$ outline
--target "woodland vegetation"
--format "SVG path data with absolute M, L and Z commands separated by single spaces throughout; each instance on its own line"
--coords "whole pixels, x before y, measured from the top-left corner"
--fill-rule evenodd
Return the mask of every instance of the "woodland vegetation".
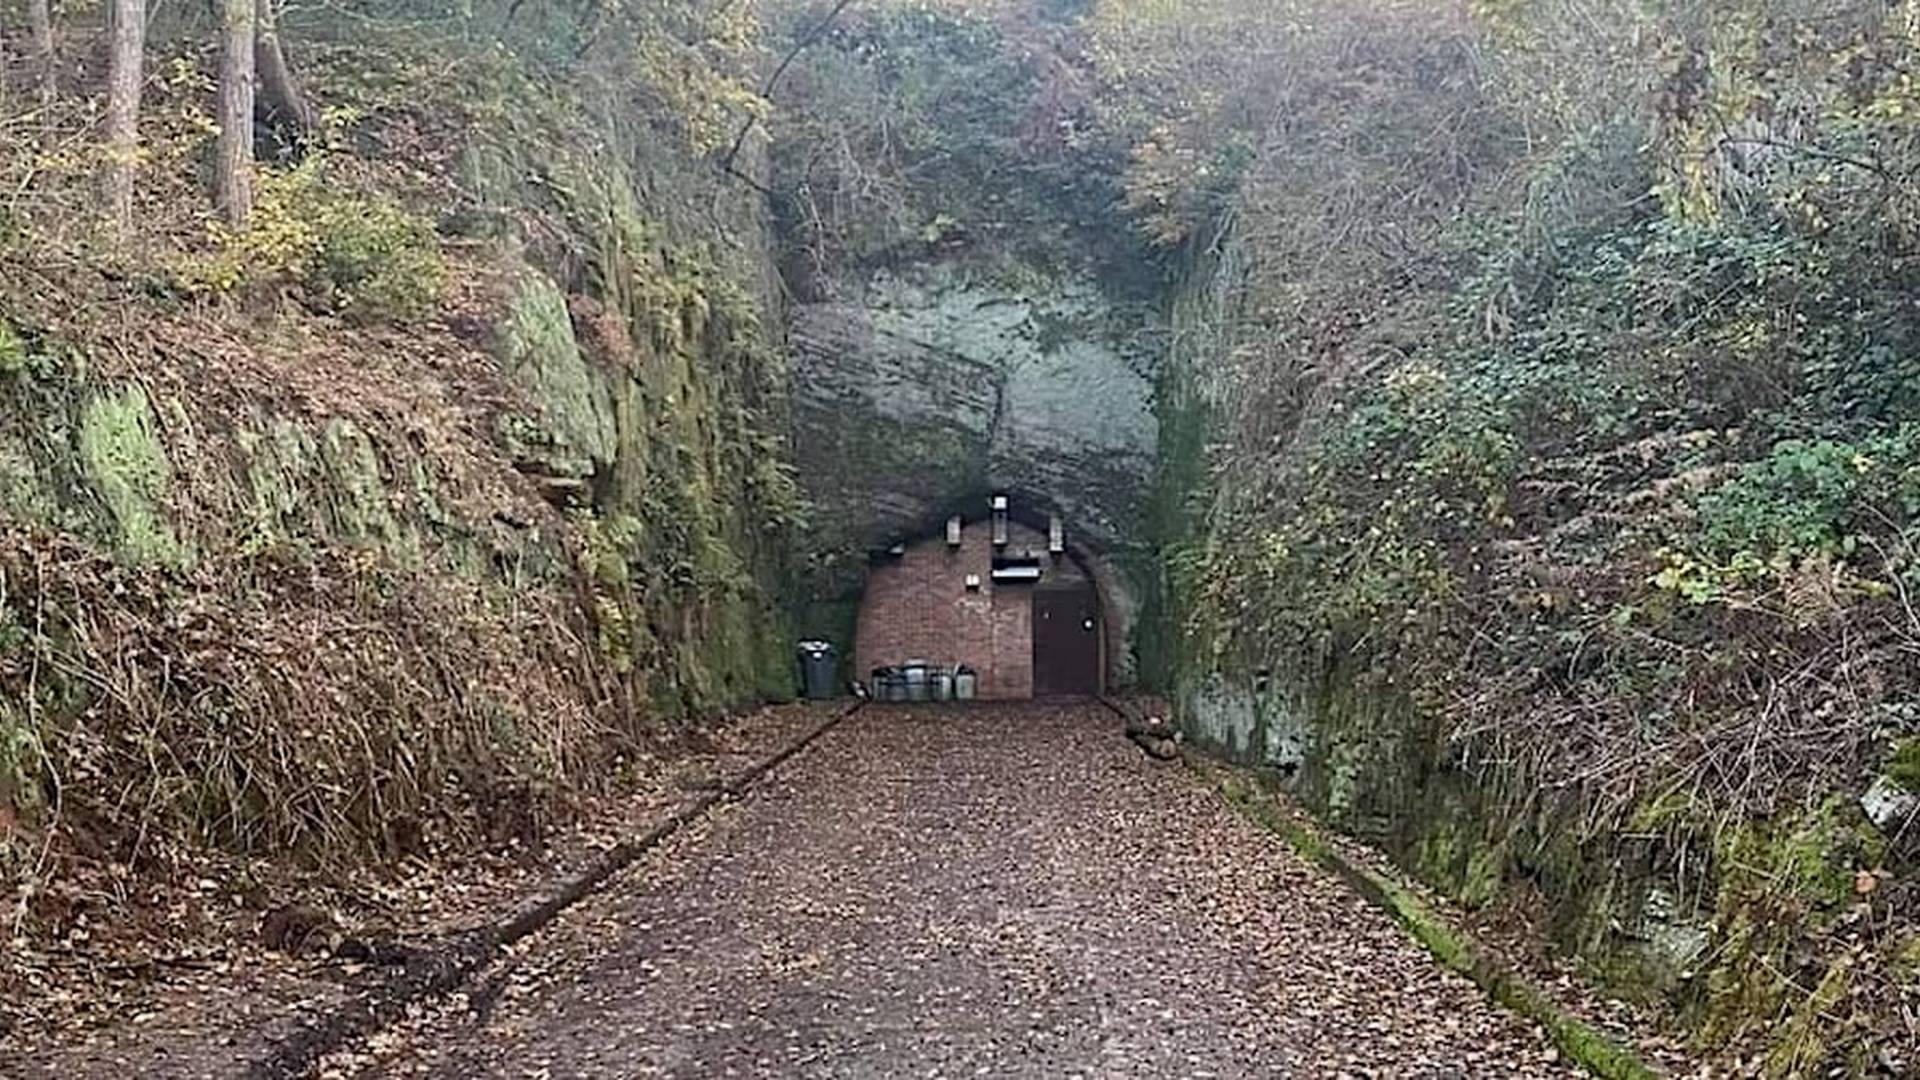
M 0 952 L 0 1029 L 17 1009 L 74 999 L 49 987 L 119 985 L 102 972 L 148 968 L 153 951 L 225 932 L 297 897 L 355 907 L 383 894 L 392 874 L 533 846 L 595 794 L 658 783 L 659 757 L 709 718 L 792 693 L 781 572 L 798 499 L 784 456 L 780 356 L 770 344 L 761 197 L 709 161 L 755 111 L 756 24 L 732 8 L 485 3 L 153 4 L 144 20 L 79 2 L 0 5 L 6 79 L 0 114 L 0 860 L 10 947 Z
M 816 298 L 859 270 L 929 259 L 966 261 L 1012 282 L 1066 264 L 1095 266 L 1117 300 L 1163 314 L 1162 618 L 1171 644 L 1145 667 L 1160 684 L 1272 669 L 1309 699 L 1334 684 L 1363 683 L 1411 703 L 1422 765 L 1474 783 L 1476 870 L 1435 875 L 1471 901 L 1595 892 L 1621 836 L 1712 938 L 1675 986 L 1611 972 L 1667 1002 L 1704 1047 L 1752 1046 L 1776 1076 L 1920 1068 L 1920 946 L 1912 821 L 1864 822 L 1857 800 L 1875 782 L 1920 794 L 1920 7 L 1907 0 L 923 0 L 257 3 L 0 3 L 0 267 L 139 284 L 152 298 L 221 320 L 273 302 L 383 333 L 435 315 L 473 278 L 463 213 L 481 213 L 451 149 L 475 125 L 546 147 L 575 119 L 690 161 L 728 195 L 767 201 L 788 296 Z M 567 239 L 625 212 L 583 175 L 542 177 L 580 213 L 524 212 L 529 246 L 635 306 L 677 310 L 673 296 L 614 284 Z M 769 467 L 738 464 L 739 489 L 797 519 L 777 437 L 778 360 L 759 344 L 738 359 L 741 438 Z M 710 280 L 744 312 L 734 268 L 686 254 L 665 277 Z M 1550 931 L 1599 968 L 1609 929 L 1583 922 Z M 743 572 L 718 553 L 683 569 L 691 596 Z M 28 365 L 21 333 L 0 320 L 0 374 Z M 631 628 L 607 619 L 588 632 L 614 652 Z M 628 534 L 598 519 L 583 535 L 616 547 Z

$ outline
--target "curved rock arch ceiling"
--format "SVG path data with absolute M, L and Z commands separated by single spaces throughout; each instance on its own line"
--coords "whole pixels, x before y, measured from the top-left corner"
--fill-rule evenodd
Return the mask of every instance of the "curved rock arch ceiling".
M 792 312 L 791 336 L 796 366 L 796 434 L 804 481 L 815 501 L 821 541 L 867 547 L 925 528 L 943 511 L 969 497 L 1008 489 L 1044 494 L 1096 550 L 1119 550 L 1138 545 L 1139 504 L 1157 451 L 1150 360 L 1135 344 L 1140 322 L 1118 311 L 1088 277 L 1058 277 L 1019 289 L 973 280 L 957 269 L 937 265 L 904 273 L 877 273 L 861 288 L 859 300 L 800 304 Z
M 795 305 L 790 314 L 790 340 L 795 366 L 795 441 L 803 484 L 815 508 L 811 546 L 819 571 L 808 588 L 819 599 L 857 593 L 864 551 L 934 531 L 953 512 L 974 518 L 991 493 L 1004 492 L 1063 516 L 1076 548 L 1101 567 L 1105 590 L 1125 609 L 1140 589 L 1127 570 L 1144 550 L 1142 506 L 1157 451 L 1158 427 L 1152 404 L 1154 358 L 1140 343 L 1146 318 L 1109 300 L 1091 274 L 1024 274 L 1017 284 L 976 275 L 957 265 L 934 263 L 903 270 L 879 271 L 830 300 Z

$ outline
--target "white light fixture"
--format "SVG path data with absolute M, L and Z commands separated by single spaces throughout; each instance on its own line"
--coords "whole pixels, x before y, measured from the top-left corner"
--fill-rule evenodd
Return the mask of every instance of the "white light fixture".
M 981 588 L 981 577 L 977 574 L 967 574 L 965 578 L 965 587 L 968 592 L 978 592 Z
M 996 495 L 991 500 L 992 518 L 992 544 L 997 547 L 1003 547 L 1009 542 L 1008 525 L 1009 502 L 1005 495 Z

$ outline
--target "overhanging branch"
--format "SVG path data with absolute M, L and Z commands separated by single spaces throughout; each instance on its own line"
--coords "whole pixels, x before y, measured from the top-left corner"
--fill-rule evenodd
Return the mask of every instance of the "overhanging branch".
M 789 50 L 764 83 L 760 93 L 762 99 L 769 100 L 780 79 L 801 53 L 820 40 L 844 11 L 851 6 L 854 0 L 838 0 L 833 9 L 802 36 Z M 749 116 L 737 133 L 720 166 L 724 173 L 747 182 L 763 192 L 767 190 L 764 186 L 746 177 L 736 169 L 736 160 L 747 138 L 759 121 L 758 116 Z

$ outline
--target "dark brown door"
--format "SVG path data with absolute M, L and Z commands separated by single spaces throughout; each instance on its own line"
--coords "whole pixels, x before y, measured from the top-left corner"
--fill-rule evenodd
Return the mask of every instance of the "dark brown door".
M 1033 610 L 1034 688 L 1035 696 L 1090 695 L 1101 692 L 1101 619 L 1096 592 L 1090 587 L 1072 590 L 1044 590 L 1035 593 Z

